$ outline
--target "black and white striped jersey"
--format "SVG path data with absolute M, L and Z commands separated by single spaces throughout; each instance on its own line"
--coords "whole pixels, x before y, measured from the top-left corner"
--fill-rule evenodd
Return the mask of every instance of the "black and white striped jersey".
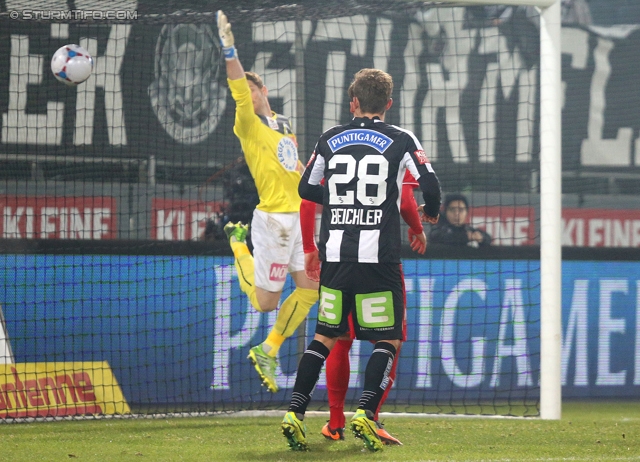
M 441 199 L 441 193 L 438 179 L 420 143 L 412 132 L 384 122 L 376 118 L 355 118 L 348 124 L 334 127 L 328 130 L 320 137 L 300 183 L 299 192 L 301 197 L 323 205 L 319 247 L 321 261 L 335 262 L 384 263 L 399 263 L 401 246 L 400 207 L 401 191 L 405 170 L 408 169 L 419 184 L 423 194 L 426 214 L 433 217 L 438 216 Z

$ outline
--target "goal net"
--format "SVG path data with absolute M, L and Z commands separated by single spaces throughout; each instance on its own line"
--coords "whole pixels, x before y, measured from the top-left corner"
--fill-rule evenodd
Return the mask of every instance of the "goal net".
M 540 412 L 540 16 L 532 7 L 388 1 L 259 2 L 6 0 L 0 3 L 0 58 L 5 72 L 0 81 L 0 260 L 2 325 L 6 355 L 0 357 L 0 417 L 220 412 L 287 409 L 300 352 L 313 335 L 318 307 L 313 307 L 304 331 L 285 341 L 279 355 L 278 394 L 267 393 L 246 357 L 250 347 L 264 341 L 276 315 L 256 313 L 241 290 L 222 227 L 228 221 L 249 221 L 258 199 L 233 131 L 234 109 L 219 48 L 214 11 L 222 8 L 231 21 L 240 58 L 246 70 L 258 72 L 267 86 L 272 110 L 290 116 L 303 162 L 307 160 L 320 133 L 351 118 L 346 90 L 355 72 L 368 66 L 388 71 L 394 79 L 393 104 L 385 120 L 415 132 L 439 177 L 444 195 L 461 192 L 469 200 L 469 224 L 492 235 L 491 247 L 430 245 L 424 258 L 405 248 L 403 255 L 406 290 L 408 339 L 401 350 L 396 380 L 382 410 L 389 412 L 537 416 Z M 93 74 L 76 88 L 63 85 L 50 73 L 50 58 L 57 49 L 74 42 L 94 56 Z M 371 345 L 355 341 L 350 354 L 350 377 L 346 411 L 355 410 Z M 309 409 L 328 410 L 324 371 Z M 288 282 L 282 299 L 293 289 Z

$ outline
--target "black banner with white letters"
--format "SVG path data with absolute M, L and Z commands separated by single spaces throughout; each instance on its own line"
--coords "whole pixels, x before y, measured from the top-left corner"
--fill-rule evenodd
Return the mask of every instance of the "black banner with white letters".
M 346 90 L 354 73 L 365 66 L 388 70 L 394 78 L 394 103 L 386 120 L 415 132 L 447 190 L 473 187 L 501 191 L 529 191 L 532 171 L 538 170 L 539 134 L 539 37 L 536 22 L 515 16 L 510 22 L 495 26 L 475 20 L 466 8 L 434 8 L 410 14 L 393 13 L 310 20 L 276 22 L 238 22 L 233 25 L 239 56 L 246 70 L 260 72 L 268 88 L 273 110 L 289 115 L 304 144 L 299 149 L 303 160 L 309 157 L 318 136 L 327 128 L 350 119 Z M 233 133 L 234 104 L 227 86 L 214 23 L 80 22 L 10 21 L 3 18 L 0 29 L 0 66 L 8 71 L 0 82 L 0 157 L 19 155 L 33 159 L 40 155 L 145 159 L 153 156 L 162 161 L 222 166 L 240 156 L 240 147 Z M 640 29 L 623 26 L 590 30 L 566 27 L 562 29 L 563 113 L 563 170 L 631 171 L 640 167 L 640 88 L 636 84 L 640 70 L 636 64 L 640 42 Z M 77 87 L 67 87 L 56 81 L 49 69 L 49 61 L 57 47 L 74 42 L 86 47 L 96 60 L 92 77 Z M 295 67 L 302 57 L 304 73 Z

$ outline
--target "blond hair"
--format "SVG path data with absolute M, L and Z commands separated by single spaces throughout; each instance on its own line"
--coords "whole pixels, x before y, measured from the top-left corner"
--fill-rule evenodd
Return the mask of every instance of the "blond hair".
M 247 80 L 252 82 L 260 89 L 264 86 L 263 82 L 260 76 L 256 73 L 250 71 L 246 71 L 245 74 Z

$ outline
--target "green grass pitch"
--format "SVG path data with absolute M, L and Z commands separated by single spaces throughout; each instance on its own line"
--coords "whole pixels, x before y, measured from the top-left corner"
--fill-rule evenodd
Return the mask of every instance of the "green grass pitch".
M 110 419 L 0 424 L 0 460 L 15 461 L 63 460 L 104 461 L 350 461 L 362 460 L 383 461 L 575 461 L 590 460 L 617 461 L 640 460 L 640 402 L 570 402 L 563 405 L 562 419 L 558 421 L 545 421 L 533 418 L 514 419 L 454 417 L 388 417 L 383 420 L 387 429 L 404 442 L 403 446 L 385 447 L 384 451 L 377 453 L 363 452 L 361 442 L 348 433 L 345 442 L 327 442 L 319 433 L 326 417 L 307 416 L 309 452 L 302 453 L 289 451 L 279 429 L 280 417 L 217 417 Z

